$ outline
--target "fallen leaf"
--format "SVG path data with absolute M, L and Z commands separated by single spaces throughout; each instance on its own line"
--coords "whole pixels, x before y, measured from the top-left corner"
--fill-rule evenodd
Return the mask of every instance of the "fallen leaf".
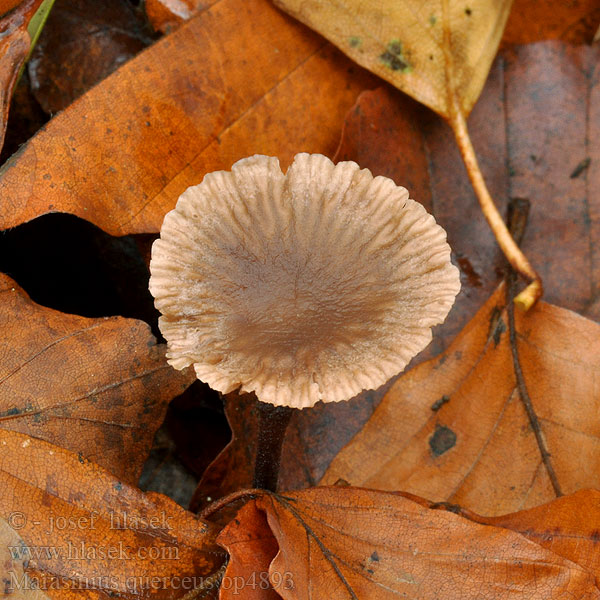
M 0 564 L 2 564 L 3 585 L 4 583 L 3 595 L 10 595 L 12 600 L 47 600 L 48 596 L 42 591 L 34 586 L 33 582 L 28 577 L 25 572 L 25 566 L 28 561 L 26 553 L 14 550 L 22 548 L 26 545 L 24 541 L 17 533 L 4 519 L 0 519 Z M 25 584 L 21 587 L 15 586 L 15 582 L 22 582 Z
M 600 185 L 600 98 L 598 82 L 600 47 L 573 47 L 555 41 L 508 49 L 497 59 L 480 99 L 468 120 L 484 176 L 502 212 L 509 197 L 529 198 L 533 206 L 522 248 L 543 277 L 546 299 L 600 321 L 600 198 L 596 192 Z M 388 88 L 363 93 L 348 114 L 336 160 L 352 160 L 407 187 L 412 197 L 424 204 L 447 231 L 455 260 L 462 273 L 462 290 L 446 322 L 434 330 L 434 341 L 420 359 L 430 357 L 442 351 L 495 289 L 504 272 L 504 261 L 480 212 L 450 131 L 440 119 L 401 94 Z
M 321 0 L 274 0 L 287 12 L 323 35 L 359 64 L 370 70 L 444 117 L 449 118 L 453 110 L 451 97 L 454 93 L 464 115 L 468 115 L 483 87 L 503 32 L 513 0 L 472 0 L 468 2 L 429 0 L 417 4 L 392 0 L 364 2 L 360 0 L 347 0 L 343 3 L 332 3 Z M 447 72 L 448 62 L 453 67 L 453 87 L 449 88 Z
M 18 6 L 11 2 L 1 8 L 0 15 L 14 9 L 0 19 L 0 150 L 3 144 L 11 97 L 22 67 L 29 53 L 31 45 L 31 40 L 28 30 L 28 25 L 45 0 L 25 0 Z
M 157 345 L 148 325 L 131 319 L 115 318 L 91 319 L 63 313 L 37 305 L 8 277 L 0 274 L 0 329 L 3 333 L 0 349 L 0 428 L 14 430 L 44 439 L 78 453 L 108 469 L 129 483 L 137 481 L 154 436 L 164 417 L 168 402 L 196 379 L 192 371 L 176 372 L 165 362 L 165 345 Z
M 118 0 L 106 0 L 101 3 L 90 0 L 61 0 L 53 9 L 28 63 L 32 92 L 45 112 L 54 114 L 64 109 L 74 100 L 152 42 L 150 32 L 129 3 Z
M 158 231 L 165 213 L 174 207 L 177 197 L 190 185 L 199 183 L 206 172 L 228 167 L 239 158 L 256 153 L 278 155 L 285 167 L 299 150 L 333 155 L 343 117 L 360 91 L 374 82 L 370 75 L 361 72 L 325 42 L 275 9 L 268 0 L 220 0 L 169 36 L 142 52 L 56 117 L 4 166 L 0 174 L 0 231 L 52 211 L 69 212 L 94 223 L 112 235 Z
M 278 552 L 278 546 L 277 541 L 270 528 L 265 513 L 257 507 L 257 502 L 250 501 L 241 508 L 236 516 L 218 536 L 218 543 L 228 551 L 230 558 L 229 574 L 224 578 L 221 587 L 219 600 L 235 600 L 241 597 L 245 600 L 277 600 L 282 597 L 274 590 L 269 578 L 269 566 Z M 277 589 L 286 584 L 282 581 L 278 581 Z
M 124 598 L 177 598 L 194 589 L 219 568 L 224 556 L 214 544 L 215 529 L 161 494 L 143 493 L 119 480 L 100 467 L 73 453 L 43 441 L 10 431 L 0 431 L 0 515 L 22 538 L 25 544 L 16 550 L 26 555 L 26 575 L 54 599 L 79 599 L 83 590 L 87 598 L 99 599 L 116 594 Z
M 600 492 L 596 490 L 583 490 L 568 496 L 558 498 L 552 502 L 514 513 L 495 517 L 481 517 L 471 514 L 465 514 L 466 517 L 481 523 L 509 529 L 519 532 L 527 538 L 561 556 L 576 563 L 597 576 L 600 571 L 600 554 L 598 550 L 598 540 L 600 533 Z
M 144 7 L 147 17 L 155 30 L 165 33 L 169 33 L 177 27 L 191 18 L 201 11 L 206 9 L 218 0 L 145 0 Z
M 265 495 L 252 502 L 267 515 L 269 527 L 277 541 L 279 552 L 270 563 L 270 552 L 260 553 L 253 564 L 256 578 L 268 569 L 271 581 L 281 597 L 290 600 L 310 598 L 353 599 L 361 598 L 378 599 L 404 597 L 419 599 L 459 598 L 463 599 L 540 598 L 561 600 L 565 598 L 591 599 L 600 597 L 594 576 L 580 566 L 507 529 L 480 525 L 450 512 L 433 510 L 398 494 L 353 488 L 335 487 L 310 489 L 281 496 Z M 245 583 L 252 580 L 251 553 L 263 536 L 266 540 L 266 548 L 273 543 L 252 508 L 246 506 L 231 525 L 224 529 L 217 540 L 232 551 L 225 578 L 243 589 Z M 262 596 L 255 589 L 248 598 L 271 599 L 273 591 L 265 591 Z M 222 599 L 235 597 L 227 592 Z
M 503 291 L 499 289 L 488 301 L 442 355 L 418 366 L 401 377 L 391 388 L 367 424 L 332 462 L 322 481 L 325 485 L 342 478 L 354 485 L 389 490 L 402 490 L 437 502 L 446 501 L 485 515 L 499 515 L 542 504 L 554 498 L 554 493 L 526 413 L 516 388 Z M 517 339 L 523 373 L 562 490 L 566 493 L 600 485 L 600 432 L 598 428 L 598 382 L 596 374 L 600 368 L 600 325 L 567 310 L 543 302 L 527 313 L 516 315 Z
M 550 39 L 559 39 L 573 43 L 591 43 L 592 39 L 600 21 L 600 7 L 597 0 L 581 0 L 566 2 L 556 2 L 552 0 L 515 0 L 505 29 L 502 41 L 503 45 L 510 44 L 525 44 Z

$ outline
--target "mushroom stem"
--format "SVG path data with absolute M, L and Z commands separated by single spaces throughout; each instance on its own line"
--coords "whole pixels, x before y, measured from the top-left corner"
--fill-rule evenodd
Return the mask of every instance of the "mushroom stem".
M 286 430 L 294 409 L 286 406 L 276 406 L 258 400 L 259 421 L 258 444 L 255 465 L 253 487 L 274 492 L 277 490 L 281 453 Z
M 531 308 L 543 293 L 542 281 L 524 254 L 515 242 L 501 216 L 488 190 L 477 160 L 468 131 L 466 121 L 462 112 L 455 99 L 455 104 L 449 118 L 449 122 L 452 128 L 471 182 L 483 213 L 502 251 L 513 269 L 529 281 L 529 285 L 514 298 L 515 304 L 525 310 Z

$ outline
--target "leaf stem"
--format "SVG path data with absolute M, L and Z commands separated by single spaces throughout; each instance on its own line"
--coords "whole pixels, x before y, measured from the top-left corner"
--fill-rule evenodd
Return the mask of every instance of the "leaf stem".
M 507 269 L 506 280 L 506 291 L 509 332 L 509 338 L 517 387 L 523 405 L 527 413 L 530 425 L 534 433 L 543 463 L 556 496 L 561 497 L 563 493 L 551 460 L 551 455 L 547 446 L 539 419 L 535 411 L 525 380 L 519 356 L 514 306 L 512 300 L 515 294 L 517 277 L 514 268 L 509 264 Z M 517 198 L 512 200 L 509 205 L 508 220 L 510 231 L 517 244 L 520 244 L 525 228 L 529 210 L 529 200 Z
M 470 180 L 480 205 L 482 211 L 502 251 L 514 270 L 523 276 L 530 284 L 514 298 L 514 302 L 525 311 L 532 307 L 543 294 L 543 288 L 541 279 L 512 237 L 489 192 L 479 166 L 468 130 L 465 115 L 458 97 L 453 67 L 452 46 L 452 32 L 450 26 L 450 17 L 449 0 L 442 0 L 444 42 L 442 46 L 444 51 L 447 94 L 446 118 L 453 131 Z
M 528 286 L 514 298 L 514 302 L 525 311 L 532 307 L 543 294 L 542 281 L 528 260 L 510 234 L 488 190 L 479 166 L 473 146 L 469 135 L 465 118 L 459 107 L 455 106 L 451 112 L 449 122 L 453 130 L 472 185 L 483 213 L 501 249 L 512 268 L 530 282 Z

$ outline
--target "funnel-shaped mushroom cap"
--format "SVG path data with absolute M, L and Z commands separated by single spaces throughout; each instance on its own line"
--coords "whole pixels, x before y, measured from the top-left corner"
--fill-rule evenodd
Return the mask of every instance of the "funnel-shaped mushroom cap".
M 224 394 L 241 386 L 242 391 L 253 391 L 264 402 L 301 408 L 311 406 L 321 399 L 326 402 L 348 399 L 363 390 L 376 388 L 403 369 L 410 359 L 431 341 L 431 327 L 444 321 L 460 288 L 458 270 L 451 263 L 446 234 L 420 204 L 409 199 L 407 191 L 386 178 L 376 176 L 352 162 L 333 163 L 322 155 L 299 154 L 284 176 L 277 159 L 259 155 L 236 162 L 230 172 L 208 173 L 201 184 L 187 189 L 165 219 L 160 236 L 152 248 L 150 289 L 162 314 L 158 325 L 168 342 L 168 362 L 178 370 L 193 364 L 199 378 Z

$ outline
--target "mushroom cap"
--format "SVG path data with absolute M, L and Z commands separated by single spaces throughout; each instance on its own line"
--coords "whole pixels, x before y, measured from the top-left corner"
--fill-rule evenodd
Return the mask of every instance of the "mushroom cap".
M 460 288 L 458 269 L 450 263 L 450 251 L 445 232 L 420 204 L 410 199 L 407 191 L 386 177 L 376 177 L 353 162 L 334 164 L 323 155 L 298 154 L 284 176 L 276 158 L 258 155 L 236 162 L 230 172 L 222 171 L 207 174 L 201 184 L 188 188 L 165 218 L 160 236 L 152 248 L 150 289 L 161 315 L 159 326 L 168 343 L 167 361 L 178 370 L 193 364 L 198 378 L 225 394 L 239 387 L 246 392 L 254 391 L 260 401 L 299 408 L 351 398 L 364 389 L 376 389 L 399 371 L 432 340 L 431 327 L 444 321 Z

